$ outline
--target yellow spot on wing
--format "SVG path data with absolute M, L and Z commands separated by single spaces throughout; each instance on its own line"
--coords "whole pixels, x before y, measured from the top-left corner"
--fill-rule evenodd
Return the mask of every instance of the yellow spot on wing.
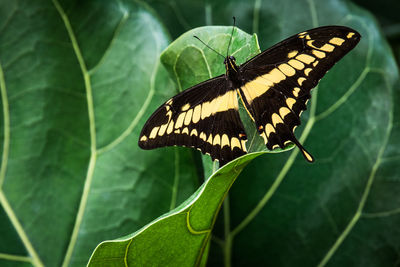
M 333 44 L 338 46 L 342 45 L 345 40 L 341 38 L 335 37 L 333 37 L 329 42 Z
M 272 83 L 259 77 L 259 78 L 256 79 L 247 83 L 246 85 L 242 87 L 242 90 L 245 96 L 246 100 L 250 103 L 251 103 L 253 99 L 257 97 L 262 95 L 268 91 L 272 85 Z
M 221 140 L 221 148 L 225 147 L 223 146 L 227 146 L 231 145 L 229 143 L 229 139 L 227 135 L 228 134 L 223 134 Z
M 320 61 L 316 61 L 312 64 L 315 68 L 319 62 Z
M 181 110 L 184 111 L 188 110 L 190 107 L 190 106 L 188 103 L 186 104 L 183 106 L 182 106 Z
M 299 70 L 303 69 L 305 67 L 303 63 L 297 60 L 293 59 L 291 61 L 290 59 L 288 63 L 293 67 Z
M 292 110 L 294 103 L 295 105 L 296 101 L 294 98 L 287 98 L 286 101 L 286 103 L 290 110 L 291 108 Z
M 309 74 L 312 70 L 311 68 L 306 68 L 304 71 L 304 73 L 307 77 Z
M 226 111 L 230 109 L 236 109 L 237 101 L 236 91 L 234 90 L 232 90 L 225 93 L 225 94 L 219 97 L 220 101 L 216 105 L 215 113 L 216 112 L 221 112 Z
M 287 78 L 286 77 L 282 72 L 275 68 L 269 72 L 269 73 L 262 76 L 263 77 L 268 80 L 269 80 L 274 83 L 278 83 L 283 80 Z
M 293 95 L 296 97 L 298 97 L 299 91 L 300 93 L 300 88 L 296 87 L 293 89 Z
M 307 64 L 308 64 L 312 63 L 315 59 L 315 58 L 307 54 L 301 54 L 297 56 L 296 59 L 301 61 Z
M 252 100 L 262 95 L 268 91 L 274 83 L 278 83 L 283 80 L 287 78 L 286 77 L 279 69 L 275 68 L 268 73 L 262 76 L 258 77 L 254 80 L 247 83 L 241 88 L 245 96 L 245 97 L 249 104 L 251 104 Z
M 173 130 L 174 122 L 175 121 L 171 121 L 169 124 L 167 131 L 167 134 L 171 134 Z
M 241 140 L 242 150 L 246 152 L 247 152 L 246 144 L 247 140 Z
M 180 114 L 177 119 L 175 126 L 175 128 L 179 128 L 182 127 L 183 123 L 186 113 L 187 112 L 184 112 Z
M 160 127 L 154 127 L 151 132 L 149 138 L 154 139 L 157 135 L 157 133 Z
M 315 49 L 321 50 L 327 52 L 332 52 L 334 50 L 334 46 L 333 46 L 329 44 L 325 44 L 321 47 L 315 47 L 313 44 L 314 40 L 310 40 L 312 41 L 307 41 L 307 45 Z
M 295 75 L 296 72 L 295 69 L 294 69 L 287 64 L 285 63 L 283 64 L 282 64 L 278 66 L 279 70 L 280 70 L 287 76 L 291 76 Z
M 213 141 L 213 145 L 220 145 L 220 135 L 218 134 L 216 135 L 215 136 Z
M 190 136 L 194 136 L 192 135 L 197 136 L 198 136 L 198 133 L 196 129 L 192 129 L 191 134 L 190 132 Z
M 298 51 L 296 50 L 294 50 L 288 53 L 288 58 L 292 58 L 298 54 Z
M 274 127 L 277 127 L 275 126 L 279 123 L 283 123 L 283 121 L 280 116 L 276 113 L 273 113 L 271 117 L 272 121 Z
M 239 139 L 234 137 L 231 139 L 231 150 L 235 149 L 233 148 L 235 147 L 239 147 L 237 148 L 241 149 L 241 145 Z
M 199 111 L 201 115 L 201 119 L 204 119 L 216 113 L 217 112 L 225 111 L 229 109 L 238 109 L 238 106 L 236 92 L 235 90 L 230 90 L 224 94 L 217 97 L 210 101 L 202 103 L 201 112 Z
M 303 32 L 298 34 L 299 38 L 302 38 L 311 39 L 308 33 L 307 32 Z
M 302 86 L 303 82 L 307 79 L 303 77 L 299 77 L 301 78 L 297 78 L 299 79 L 297 80 L 299 85 Z
M 290 143 L 292 142 L 288 140 L 284 142 L 284 146 L 285 146 Z
M 201 140 L 206 141 L 206 134 L 203 132 L 201 132 L 199 137 L 201 138 L 199 139 L 203 139 Z
M 266 125 L 266 129 L 265 129 L 267 136 L 268 138 L 271 133 L 275 133 L 275 130 L 273 126 L 271 126 L 273 125 L 269 123 L 267 124 Z M 267 144 L 267 141 L 266 142 Z
M 281 118 L 283 118 L 288 114 L 292 112 L 288 109 L 289 108 L 284 107 L 281 107 L 279 110 L 279 116 L 280 114 Z
M 189 109 L 191 110 L 188 110 L 186 116 L 185 115 L 185 119 L 184 121 L 185 125 L 189 125 L 192 119 L 193 109 Z
M 140 139 L 140 141 L 142 141 L 143 142 L 148 140 L 147 136 L 143 135 Z
M 200 119 L 201 115 L 201 105 L 197 105 L 194 109 L 193 114 L 193 119 L 192 117 L 193 123 L 197 123 Z
M 160 130 L 159 128 L 158 135 L 160 136 L 164 135 L 165 132 L 167 128 L 168 124 L 168 122 L 165 124 L 160 126 Z
M 349 38 L 353 37 L 355 34 L 354 32 L 349 32 L 351 33 L 348 33 L 346 37 Z
M 213 108 L 210 102 L 205 102 L 202 104 L 201 115 L 201 119 L 204 119 L 210 116 L 211 116 L 212 112 L 213 112 Z
M 319 58 L 323 58 L 327 55 L 325 53 L 317 50 L 313 50 L 312 53 Z
M 182 130 L 182 134 L 186 134 L 189 135 L 189 131 L 188 127 L 186 127 Z

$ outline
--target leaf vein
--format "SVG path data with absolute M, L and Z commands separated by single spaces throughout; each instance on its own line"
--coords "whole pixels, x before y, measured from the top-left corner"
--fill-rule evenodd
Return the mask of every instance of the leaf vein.
M 87 173 L 81 198 L 70 241 L 67 248 L 62 266 L 66 267 L 69 265 L 76 242 L 86 206 L 93 177 L 94 170 L 97 156 L 96 145 L 96 137 L 95 120 L 92 90 L 90 79 L 90 75 L 87 70 L 85 62 L 78 43 L 68 17 L 61 6 L 58 0 L 52 0 L 53 3 L 63 22 L 69 37 L 80 67 L 84 79 L 87 101 L 89 122 L 90 142 L 90 149 L 91 153 Z

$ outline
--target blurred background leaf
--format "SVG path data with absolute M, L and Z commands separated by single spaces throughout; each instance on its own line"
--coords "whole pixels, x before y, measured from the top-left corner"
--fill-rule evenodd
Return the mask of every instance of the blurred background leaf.
M 287 1 L 241 1 L 235 0 L 213 1 L 148 1 L 153 11 L 144 4 L 130 1 L 0 1 L 0 85 L 2 96 L 1 136 L 2 162 L 0 174 L 0 266 L 37 266 L 83 266 L 99 242 L 130 234 L 182 202 L 199 187 L 204 177 L 197 152 L 172 148 L 144 151 L 137 149 L 137 139 L 141 126 L 154 109 L 178 91 L 175 84 L 158 60 L 161 52 L 169 42 L 194 27 L 208 25 L 232 25 L 232 14 L 237 17 L 238 27 L 249 33 L 257 33 L 261 51 L 292 34 L 317 26 L 333 24 L 347 25 L 359 31 L 363 37 L 359 45 L 322 79 L 309 104 L 310 110 L 302 114 L 303 124 L 295 131 L 316 159 L 316 163 L 308 165 L 295 149 L 285 153 L 263 155 L 253 161 L 242 173 L 234 185 L 218 221 L 209 253 L 208 266 L 250 266 L 254 265 L 293 266 L 395 266 L 399 264 L 400 236 L 397 226 L 400 222 L 400 171 L 399 166 L 400 126 L 399 93 L 398 72 L 387 37 L 398 54 L 398 21 L 393 1 L 375 2 L 359 2 L 376 14 L 382 26 L 376 24 L 375 18 L 349 1 Z

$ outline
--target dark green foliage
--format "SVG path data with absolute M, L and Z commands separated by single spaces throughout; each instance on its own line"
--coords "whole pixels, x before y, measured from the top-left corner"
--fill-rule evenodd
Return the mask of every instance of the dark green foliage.
M 249 1 L 229 0 L 208 2 L 196 1 L 150 1 L 149 5 L 130 1 L 40 1 L 17 0 L 0 2 L 0 36 L 1 142 L 2 159 L 0 177 L 0 266 L 84 266 L 98 243 L 124 236 L 127 241 L 101 243 L 93 257 L 93 265 L 123 265 L 125 260 L 132 265 L 177 265 L 209 262 L 208 266 L 365 266 L 393 266 L 399 263 L 400 185 L 400 120 L 398 71 L 390 49 L 371 15 L 346 1 L 277 1 Z M 359 45 L 327 74 L 316 89 L 296 133 L 317 161 L 313 164 L 306 163 L 296 148 L 282 153 L 254 153 L 229 164 L 201 186 L 203 177 L 210 177 L 210 158 L 204 157 L 204 175 L 199 169 L 199 156 L 189 149 L 169 148 L 147 151 L 137 148 L 138 135 L 144 122 L 159 105 L 182 89 L 210 77 L 204 62 L 210 64 L 212 76 L 223 73 L 223 65 L 213 53 L 204 49 L 206 61 L 198 61 L 193 51 L 185 51 L 181 67 L 172 76 L 174 64 L 166 51 L 159 62 L 162 51 L 181 34 L 198 26 L 213 25 L 232 25 L 231 15 L 236 15 L 241 34 L 251 41 L 256 32 L 261 51 L 296 32 L 323 25 L 335 24 L 351 26 L 364 36 Z M 211 243 L 207 245 L 208 233 L 225 193 L 239 174 L 216 222 Z M 234 44 L 234 50 L 244 46 L 238 58 L 239 63 L 258 50 L 252 40 L 252 45 Z M 221 39 L 212 47 L 223 52 L 227 44 Z M 182 68 L 191 57 L 196 68 Z M 252 151 L 264 150 L 263 145 L 254 145 Z M 176 85 L 176 79 L 181 79 L 181 87 Z M 199 45 L 194 38 L 187 41 Z M 162 220 L 152 221 L 163 214 Z

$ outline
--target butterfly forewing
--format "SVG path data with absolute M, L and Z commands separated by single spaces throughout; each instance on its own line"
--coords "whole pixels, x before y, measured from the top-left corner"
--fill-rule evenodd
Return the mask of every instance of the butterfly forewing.
M 194 147 L 211 156 L 213 160 L 218 159 L 222 165 L 233 159 L 246 153 L 246 149 L 245 145 L 246 137 L 243 125 L 239 118 L 237 93 L 236 90 L 228 88 L 225 76 L 220 76 L 195 86 L 175 96 L 158 108 L 146 123 L 140 135 L 139 142 L 139 146 L 144 149 L 151 149 L 159 147 L 176 145 L 181 146 Z
M 300 124 L 300 113 L 305 110 L 307 101 L 311 96 L 310 92 L 329 69 L 358 43 L 360 36 L 357 32 L 346 27 L 336 26 L 328 26 L 314 29 L 295 35 L 283 41 L 253 58 L 241 66 L 241 72 L 245 84 L 238 90 L 249 113 L 254 120 L 258 131 L 264 139 L 268 149 L 279 147 L 284 148 L 287 143 L 292 142 L 299 146 L 303 154 L 308 161 L 314 161 L 311 156 L 299 143 L 294 135 L 294 128 Z

